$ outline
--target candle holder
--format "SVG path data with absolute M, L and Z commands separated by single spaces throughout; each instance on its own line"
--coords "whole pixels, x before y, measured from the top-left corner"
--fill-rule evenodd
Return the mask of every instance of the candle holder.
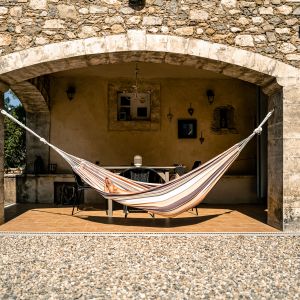
M 201 134 L 199 140 L 202 145 L 204 141 L 205 140 L 203 136 L 202 132 L 201 130 Z

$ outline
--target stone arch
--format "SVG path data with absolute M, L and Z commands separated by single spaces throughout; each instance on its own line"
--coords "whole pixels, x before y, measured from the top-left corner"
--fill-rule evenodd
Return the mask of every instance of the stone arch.
M 26 113 L 26 121 L 27 125 L 40 135 L 49 140 L 50 122 L 49 99 L 48 92 L 44 86 L 44 80 L 40 77 L 36 78 L 36 79 L 28 81 L 24 81 L 13 84 L 10 87 L 14 92 L 21 102 L 25 109 Z M 42 145 L 43 144 L 36 143 L 36 138 L 27 132 L 26 133 L 26 172 L 34 172 L 33 167 L 36 156 L 38 154 L 42 157 L 44 161 L 47 161 L 49 156 L 49 148 Z
M 33 84 L 28 81 L 23 81 L 11 85 L 10 87 L 22 102 L 22 104 L 27 112 L 48 112 L 49 110 L 48 104 L 45 98 L 39 89 Z
M 0 79 L 10 85 L 43 75 L 55 72 L 92 65 L 132 61 L 164 62 L 179 65 L 188 65 L 220 73 L 262 86 L 268 85 L 275 77 L 280 85 L 285 85 L 287 80 L 297 82 L 300 77 L 300 70 L 277 60 L 248 51 L 229 46 L 191 38 L 186 38 L 177 36 L 149 34 L 141 30 L 129 30 L 126 34 L 112 35 L 51 44 L 28 49 L 6 55 L 0 58 Z
M 13 86 L 30 79 L 60 71 L 94 65 L 138 61 L 158 63 L 165 63 L 200 68 L 219 73 L 246 81 L 263 87 L 264 91 L 277 106 L 276 114 L 269 123 L 269 157 L 268 170 L 269 176 L 268 223 L 276 227 L 287 230 L 300 230 L 300 193 L 298 185 L 298 180 L 300 172 L 299 156 L 300 142 L 300 123 L 294 120 L 295 111 L 300 113 L 300 69 L 268 57 L 252 52 L 229 46 L 196 39 L 169 35 L 148 34 L 142 30 L 131 30 L 123 34 L 77 40 L 46 45 L 28 49 L 6 55 L 0 58 L 0 80 L 9 86 Z

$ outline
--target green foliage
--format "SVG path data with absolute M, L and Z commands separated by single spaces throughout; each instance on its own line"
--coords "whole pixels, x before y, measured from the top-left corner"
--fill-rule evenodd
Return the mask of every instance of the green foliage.
M 24 130 L 18 125 L 8 118 L 6 116 L 4 119 L 4 164 L 5 168 L 10 168 L 23 167 L 25 166 L 26 144 L 26 135 Z M 9 106 L 9 100 L 5 99 L 4 104 L 7 111 L 12 115 L 19 120 L 24 123 L 25 121 L 25 112 L 24 107 L 20 105 L 15 107 Z

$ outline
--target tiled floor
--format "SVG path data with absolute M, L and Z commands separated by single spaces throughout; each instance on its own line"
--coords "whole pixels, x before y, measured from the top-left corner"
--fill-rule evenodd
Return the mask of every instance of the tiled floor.
M 255 205 L 215 206 L 202 204 L 198 209 L 199 215 L 197 216 L 195 211 L 189 211 L 175 218 L 170 219 L 157 216 L 153 219 L 149 214 L 143 213 L 130 213 L 126 220 L 122 210 L 114 211 L 114 217 L 108 218 L 104 210 L 92 209 L 81 210 L 73 216 L 71 216 L 71 207 L 64 207 L 41 205 L 18 204 L 7 208 L 5 216 L 7 222 L 0 227 L 0 231 L 50 232 L 271 232 L 278 231 L 274 228 L 266 225 L 266 210 L 261 206 Z

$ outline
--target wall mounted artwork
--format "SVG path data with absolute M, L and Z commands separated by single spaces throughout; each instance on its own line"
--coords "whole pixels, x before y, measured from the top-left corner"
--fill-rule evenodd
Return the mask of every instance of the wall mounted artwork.
M 197 138 L 197 120 L 195 119 L 179 119 L 178 122 L 178 138 L 181 139 L 190 139 Z

